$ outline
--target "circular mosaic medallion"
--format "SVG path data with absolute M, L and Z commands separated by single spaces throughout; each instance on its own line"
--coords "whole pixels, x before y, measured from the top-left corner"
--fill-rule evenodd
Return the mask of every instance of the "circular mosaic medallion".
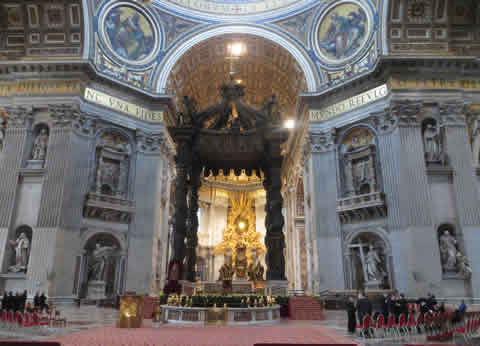
M 359 53 L 365 45 L 370 37 L 372 21 L 370 14 L 364 7 L 352 2 L 343 2 L 332 7 L 326 10 L 324 15 L 320 19 L 317 26 L 317 32 L 316 46 L 318 54 L 329 64 L 340 64 L 349 61 Z
M 147 17 L 147 13 L 139 8 L 121 4 L 105 11 L 101 21 L 102 37 L 108 47 L 115 57 L 127 63 L 134 65 L 141 65 L 150 62 L 158 50 L 159 32 Z

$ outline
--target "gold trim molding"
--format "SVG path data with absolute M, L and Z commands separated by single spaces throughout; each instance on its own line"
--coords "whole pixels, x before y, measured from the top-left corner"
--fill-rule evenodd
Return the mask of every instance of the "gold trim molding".
M 0 81 L 0 96 L 4 97 L 15 96 L 38 95 L 61 94 L 75 94 L 80 93 L 81 87 L 81 82 L 78 80 L 27 80 L 23 81 Z

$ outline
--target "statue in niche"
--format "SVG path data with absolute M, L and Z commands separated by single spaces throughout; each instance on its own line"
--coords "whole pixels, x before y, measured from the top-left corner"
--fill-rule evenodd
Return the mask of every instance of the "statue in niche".
M 425 123 L 423 133 L 424 148 L 425 154 L 425 159 L 427 163 L 440 163 L 445 166 L 447 158 L 443 150 L 442 133 L 441 129 L 434 120 L 426 121 Z
M 92 253 L 92 262 L 89 269 L 89 280 L 98 281 L 103 281 L 105 274 L 105 266 L 109 257 L 113 254 L 111 253 L 118 248 L 115 246 L 103 246 L 99 243 L 96 243 L 96 246 Z
M 457 246 L 456 248 L 457 243 L 456 239 L 452 236 L 448 230 L 445 230 L 439 239 L 440 247 L 440 251 L 443 270 L 447 272 L 455 272 L 457 268 Z
M 382 266 L 382 262 L 380 258 L 380 257 L 372 244 L 369 245 L 369 250 L 365 257 L 365 261 L 367 278 L 368 281 L 377 281 L 382 279 L 383 274 L 380 268 Z
M 46 129 L 44 128 L 40 130 L 40 132 L 35 139 L 33 146 L 32 155 L 32 160 L 37 160 L 41 161 L 45 160 L 47 149 L 48 143 L 48 139 L 49 137 Z
M 11 272 L 15 272 L 26 271 L 28 262 L 28 258 L 30 245 L 30 241 L 23 231 L 16 240 L 10 240 L 10 244 L 14 247 L 15 251 L 15 265 L 9 267 L 8 270 Z

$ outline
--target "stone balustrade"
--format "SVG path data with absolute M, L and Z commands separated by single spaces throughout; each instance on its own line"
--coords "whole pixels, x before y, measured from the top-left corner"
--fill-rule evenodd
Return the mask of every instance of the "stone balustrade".
M 382 192 L 374 192 L 367 194 L 357 195 L 337 200 L 337 207 L 336 209 L 342 223 L 347 223 L 377 217 L 382 217 L 387 215 L 387 208 L 384 195 Z

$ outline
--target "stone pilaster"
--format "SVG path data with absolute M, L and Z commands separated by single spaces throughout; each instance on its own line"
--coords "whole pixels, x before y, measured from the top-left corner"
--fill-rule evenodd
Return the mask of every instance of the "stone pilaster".
M 465 117 L 465 107 L 462 101 L 439 104 L 439 111 L 442 123 L 445 127 L 446 147 L 449 162 L 454 171 L 453 181 L 455 201 L 457 206 L 456 211 L 463 238 L 466 254 L 470 261 L 473 269 L 471 280 L 473 292 L 473 296 L 477 298 L 480 296 L 480 274 L 478 270 L 480 266 L 480 254 L 477 248 L 480 241 L 480 208 L 478 192 L 475 186 L 477 185 L 474 167 L 472 166 L 471 151 Z
M 316 256 L 317 250 L 314 234 L 315 234 L 312 222 L 312 207 L 311 209 L 313 192 L 311 188 L 311 166 L 312 162 L 311 151 L 311 142 L 309 138 L 306 141 L 304 148 L 304 175 L 303 175 L 305 215 L 305 238 L 307 270 L 307 275 L 306 292 L 311 293 L 313 289 L 313 273 L 318 273 L 318 256 Z
M 399 230 L 390 234 L 393 256 L 394 280 L 398 289 L 410 295 L 424 294 L 430 285 L 437 285 L 441 280 L 441 271 L 439 253 L 431 212 L 430 193 L 424 158 L 422 134 L 418 117 L 422 111 L 423 103 L 408 101 L 399 101 L 393 105 L 392 112 L 398 119 L 399 128 L 398 133 L 400 165 L 399 176 L 396 181 L 400 184 L 397 191 L 400 197 L 399 214 L 393 216 L 389 221 L 393 221 L 393 227 Z M 431 249 L 428 253 L 425 249 Z
M 338 196 L 337 181 L 337 158 L 335 142 L 335 134 L 334 130 L 322 132 L 310 132 L 311 146 L 311 158 L 310 187 L 312 234 L 316 243 L 316 250 L 313 255 L 318 257 L 318 270 L 312 274 L 317 287 L 314 287 L 314 291 L 319 291 L 327 289 L 343 289 L 345 285 L 342 255 L 342 240 L 339 221 L 336 210 L 336 204 Z
M 152 286 L 152 281 L 154 278 L 155 265 L 153 255 L 153 248 L 157 246 L 153 241 L 155 238 L 155 234 L 161 226 L 159 215 L 161 214 L 162 178 L 163 166 L 169 163 L 161 155 L 162 136 L 159 134 L 150 134 L 139 132 L 137 134 L 137 152 L 135 158 L 134 199 L 136 204 L 136 211 L 129 231 L 128 246 L 129 250 L 134 249 L 142 249 L 142 251 L 129 251 L 127 259 L 126 280 L 126 290 L 131 291 L 148 292 Z

